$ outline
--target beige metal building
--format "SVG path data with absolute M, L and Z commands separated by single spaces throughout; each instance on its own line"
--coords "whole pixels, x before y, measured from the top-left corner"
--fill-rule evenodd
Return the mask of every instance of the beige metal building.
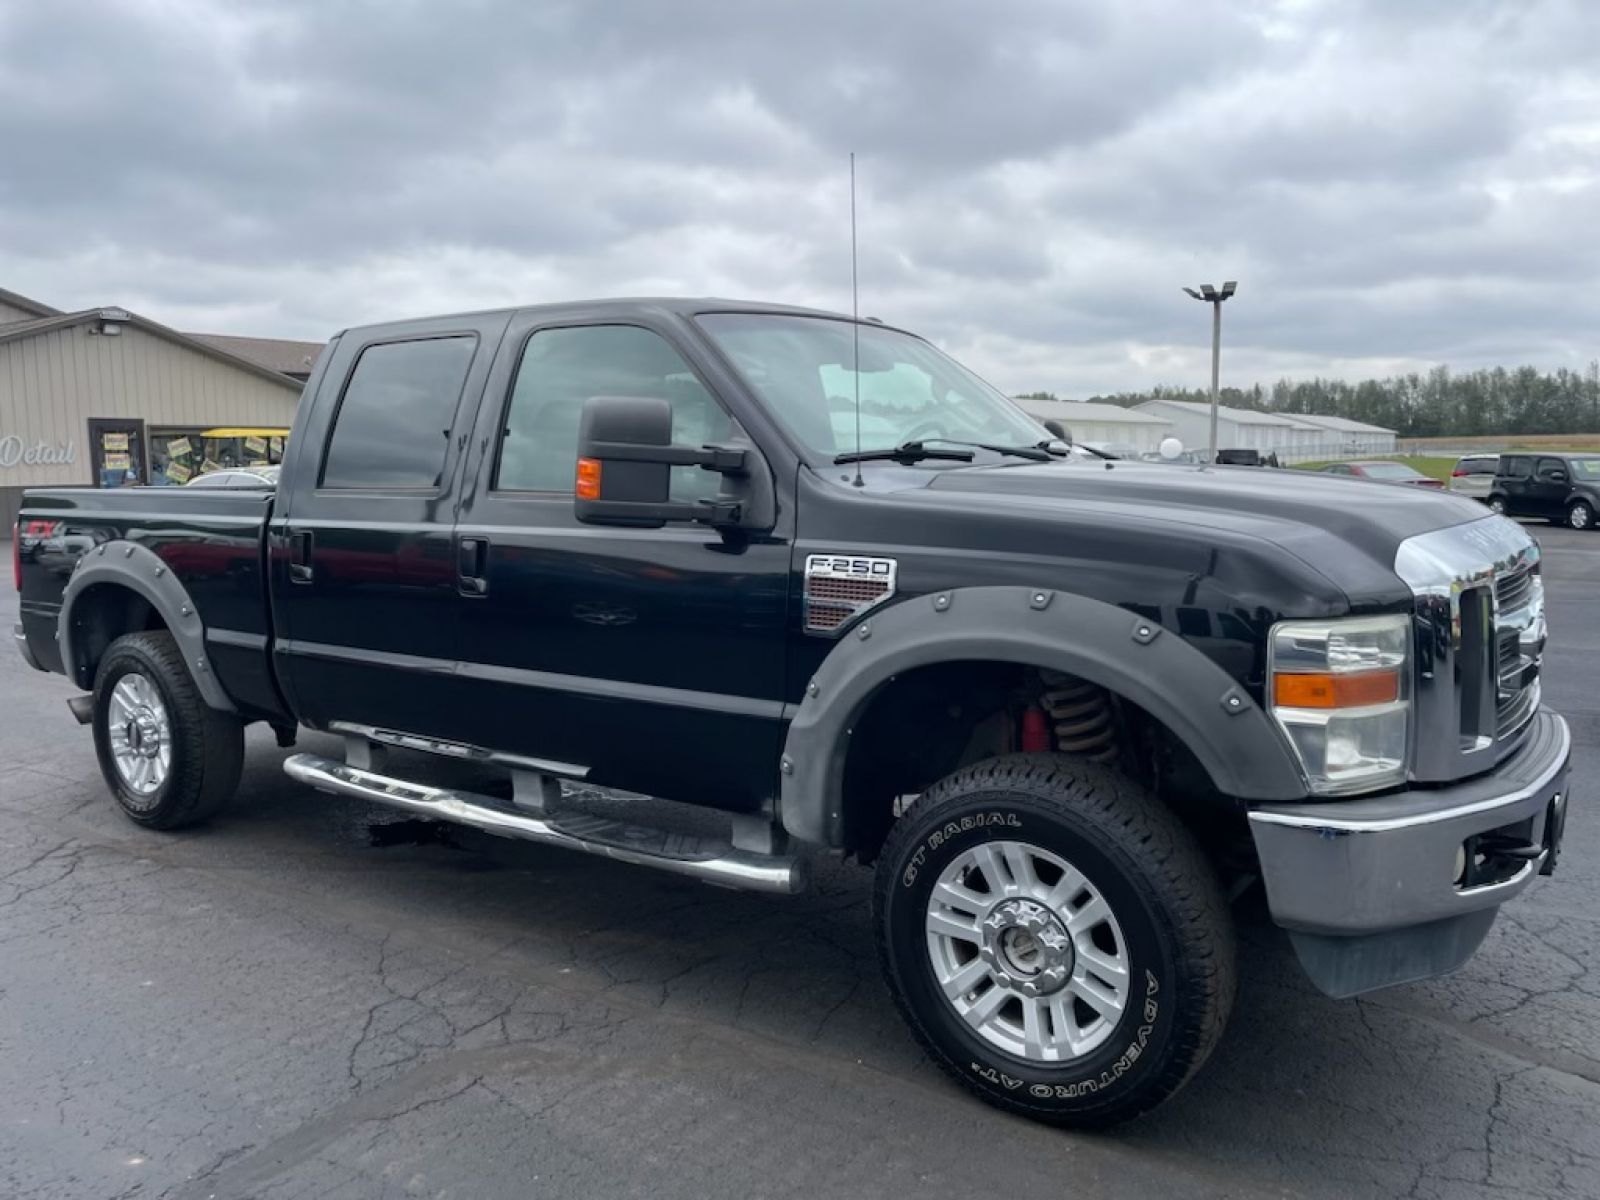
M 304 379 L 322 346 L 312 343 L 184 334 L 120 308 L 102 308 L 66 313 L 0 288 L 0 531 L 11 532 L 23 487 L 46 485 L 177 485 L 206 470 L 233 463 L 277 461 L 292 420 Z

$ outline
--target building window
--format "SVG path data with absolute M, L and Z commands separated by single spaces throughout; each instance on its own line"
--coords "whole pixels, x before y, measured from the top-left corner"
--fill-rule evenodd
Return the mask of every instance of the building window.
M 470 335 L 370 345 L 361 353 L 341 399 L 324 462 L 320 486 L 330 488 L 422 489 L 439 487 L 454 416 L 478 340 Z

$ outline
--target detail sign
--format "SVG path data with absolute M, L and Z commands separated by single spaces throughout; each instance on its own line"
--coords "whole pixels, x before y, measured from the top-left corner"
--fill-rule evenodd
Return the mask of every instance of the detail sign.
M 75 462 L 75 446 L 72 440 L 52 444 L 41 440 L 30 444 L 17 434 L 0 436 L 0 469 L 9 469 L 21 466 L 69 466 Z

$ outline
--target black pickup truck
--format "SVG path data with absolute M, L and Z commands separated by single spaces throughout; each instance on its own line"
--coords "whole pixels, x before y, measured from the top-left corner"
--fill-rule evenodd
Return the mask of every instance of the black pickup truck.
M 1217 1044 L 1236 986 L 1229 903 L 1256 883 L 1314 983 L 1339 997 L 1456 969 L 1477 949 L 1500 905 L 1554 865 L 1565 812 L 1568 726 L 1539 704 L 1544 624 L 1539 548 L 1517 525 L 1466 500 L 1303 474 L 1085 459 L 924 340 L 886 325 L 794 308 L 714 301 L 640 300 L 548 306 L 356 328 L 333 339 L 307 384 L 276 491 L 39 489 L 25 496 L 16 544 L 23 656 L 75 682 L 110 792 L 132 821 L 166 830 L 212 815 L 236 787 L 246 723 L 267 722 L 288 746 L 300 725 L 344 736 L 344 757 L 288 756 L 286 772 L 313 787 L 506 835 L 656 866 L 713 883 L 785 893 L 803 887 L 807 854 L 833 851 L 876 865 L 873 916 L 890 989 L 914 1032 L 949 1073 L 994 1104 L 1057 1123 L 1106 1124 L 1144 1111 L 1182 1086 Z M 725 811 L 728 833 L 719 840 L 600 817 L 563 795 L 564 780 Z M 505 772 L 497 795 L 408 780 L 398 746 Z

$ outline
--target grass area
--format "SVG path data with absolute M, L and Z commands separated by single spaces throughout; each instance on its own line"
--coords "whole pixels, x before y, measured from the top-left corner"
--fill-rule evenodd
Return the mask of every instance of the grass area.
M 1456 455 L 1448 456 L 1402 456 L 1398 457 L 1382 456 L 1383 461 L 1393 461 L 1408 465 L 1422 474 L 1443 481 L 1447 482 L 1458 459 Z M 1295 464 L 1296 469 L 1317 470 L 1334 462 L 1347 460 L 1325 460 Z

